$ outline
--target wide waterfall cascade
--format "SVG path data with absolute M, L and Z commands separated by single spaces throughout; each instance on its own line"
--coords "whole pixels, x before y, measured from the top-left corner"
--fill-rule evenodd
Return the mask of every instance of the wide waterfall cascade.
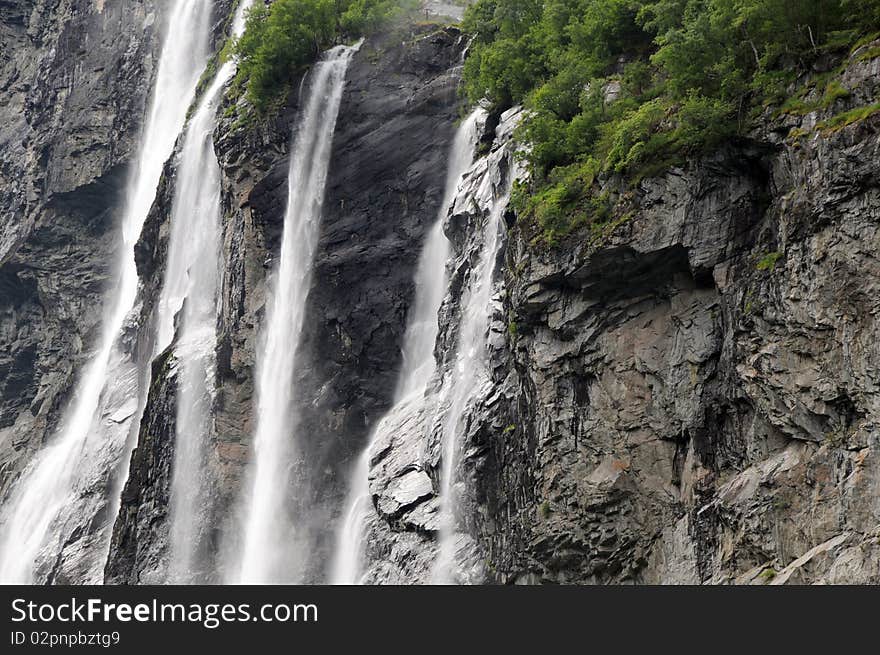
M 414 395 L 422 395 L 435 370 L 434 348 L 438 332 L 438 314 L 447 286 L 446 264 L 449 257 L 450 245 L 443 231 L 443 220 L 450 209 L 463 178 L 473 161 L 481 127 L 486 119 L 486 111 L 478 108 L 462 123 L 457 131 L 449 157 L 443 202 L 436 222 L 429 233 L 422 251 L 414 279 L 416 288 L 413 306 L 409 314 L 403 349 L 403 367 L 399 375 L 394 407 L 389 411 L 389 416 L 405 407 Z M 362 579 L 364 537 L 367 519 L 372 510 L 368 477 L 371 446 L 387 422 L 381 421 L 352 472 L 349 492 L 337 535 L 331 582 L 338 585 L 358 584 Z
M 293 459 L 295 417 L 291 410 L 297 349 L 301 338 L 304 309 L 310 285 L 313 262 L 318 240 L 324 195 L 333 141 L 348 65 L 358 46 L 341 46 L 331 50 L 312 69 L 307 100 L 291 152 L 288 186 L 289 198 L 285 216 L 280 256 L 274 275 L 260 351 L 257 358 L 256 405 L 256 427 L 246 500 L 243 507 L 243 536 L 226 574 L 230 583 L 264 584 L 296 581 L 296 573 L 287 562 L 295 551 L 295 528 L 287 510 L 286 496 L 289 480 L 289 468 Z
M 188 126 L 177 171 L 165 276 L 157 311 L 154 356 L 165 350 L 174 340 L 175 318 L 183 310 L 174 355 L 177 368 L 176 435 L 170 495 L 170 556 L 168 581 L 177 584 L 205 582 L 204 563 L 199 561 L 205 509 L 208 505 L 210 491 L 206 477 L 206 442 L 211 430 L 211 407 L 215 391 L 217 299 L 221 271 L 220 240 L 221 189 L 220 168 L 214 148 L 213 137 L 218 106 L 226 86 L 235 73 L 236 63 L 231 59 L 223 64 L 201 101 Z M 231 31 L 232 36 L 239 37 L 245 28 L 245 13 L 253 1 L 244 0 L 236 10 Z
M 509 171 L 500 189 L 487 188 L 492 185 L 491 176 L 484 176 L 478 195 L 494 194 L 492 206 L 483 226 L 479 261 L 470 272 L 465 293 L 463 297 L 455 355 L 445 376 L 438 406 L 444 411 L 441 420 L 441 449 L 439 540 L 438 551 L 431 574 L 433 584 L 448 584 L 457 582 L 456 559 L 457 525 L 460 506 L 457 472 L 460 455 L 463 418 L 487 373 L 488 339 L 492 312 L 494 284 L 497 260 L 504 244 L 504 215 L 509 203 L 512 188 L 513 176 Z
M 72 399 L 65 411 L 59 431 L 23 472 L 3 509 L 2 531 L 4 536 L 0 548 L 0 581 L 8 583 L 32 583 L 38 566 L 55 558 L 70 535 L 64 533 L 64 518 L 82 512 L 78 505 L 87 483 L 80 479 L 96 457 L 94 453 L 106 451 L 104 431 L 98 427 L 98 421 L 122 422 L 122 415 L 104 417 L 109 391 L 118 381 L 117 366 L 125 367 L 130 358 L 118 348 L 118 340 L 137 297 L 138 277 L 133 250 L 154 198 L 163 167 L 185 122 L 187 110 L 192 101 L 199 76 L 206 63 L 212 4 L 211 0 L 175 0 L 169 16 L 149 111 L 139 150 L 139 157 L 130 179 L 122 225 L 122 240 L 116 274 L 116 284 L 106 298 L 99 345 L 81 374 Z M 95 561 L 87 581 L 98 582 L 103 562 Z M 123 457 L 126 429 L 112 436 L 123 440 L 114 451 L 116 457 Z M 125 395 L 137 396 L 135 384 L 124 389 Z

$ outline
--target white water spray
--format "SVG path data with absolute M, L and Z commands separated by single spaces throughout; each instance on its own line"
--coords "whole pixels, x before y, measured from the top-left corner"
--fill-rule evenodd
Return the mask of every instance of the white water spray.
M 176 433 L 170 497 L 170 563 L 167 581 L 178 584 L 205 582 L 204 562 L 199 561 L 199 549 L 205 524 L 204 512 L 210 497 L 207 478 L 206 442 L 211 430 L 211 406 L 215 391 L 217 299 L 221 269 L 220 244 L 220 167 L 214 150 L 213 137 L 217 111 L 225 86 L 235 73 L 236 63 L 230 59 L 222 65 L 189 123 L 177 171 L 165 279 L 157 308 L 155 356 L 165 350 L 174 339 L 175 318 L 182 309 L 178 340 L 174 352 L 178 373 L 176 404 Z M 252 4 L 252 0 L 242 0 L 233 19 L 231 35 L 238 38 L 245 29 L 245 13 Z
M 99 346 L 81 375 L 76 390 L 63 418 L 60 430 L 24 471 L 4 507 L 0 551 L 0 582 L 33 584 L 37 568 L 57 557 L 69 535 L 64 532 L 64 515 L 77 512 L 81 496 L 79 479 L 92 453 L 103 448 L 104 444 L 94 443 L 103 433 L 94 427 L 101 416 L 115 365 L 127 356 L 116 347 L 128 313 L 136 301 L 138 278 L 134 255 L 134 247 L 153 201 L 163 167 L 183 126 L 199 76 L 206 62 L 212 0 L 176 0 L 170 14 L 149 113 L 141 143 L 139 158 L 130 179 L 122 225 L 122 244 L 117 272 L 117 284 L 106 299 Z M 127 390 L 136 395 L 136 388 Z
M 415 277 L 416 288 L 414 305 L 409 315 L 403 350 L 403 368 L 399 376 L 394 406 L 389 412 L 389 416 L 404 409 L 415 395 L 423 394 L 435 370 L 434 348 L 438 332 L 438 314 L 447 285 L 446 264 L 449 254 L 449 243 L 443 232 L 443 221 L 451 206 L 463 177 L 473 161 L 478 137 L 478 128 L 485 117 L 485 110 L 478 109 L 459 127 L 449 157 L 444 199 L 437 221 L 430 231 L 421 254 Z M 333 584 L 345 585 L 358 584 L 362 576 L 366 520 L 373 510 L 369 489 L 369 463 L 371 447 L 386 424 L 384 420 L 378 424 L 376 433 L 370 438 L 370 444 L 358 460 L 352 474 L 352 480 L 343 515 L 344 519 L 338 531 L 331 580 Z
M 310 285 L 313 261 L 318 239 L 325 188 L 334 134 L 348 65 L 357 48 L 341 46 L 329 51 L 312 70 L 308 98 L 291 154 L 288 188 L 289 192 L 279 263 L 274 277 L 272 300 L 267 309 L 266 328 L 257 362 L 257 426 L 254 440 L 249 495 L 244 507 L 244 535 L 238 556 L 229 573 L 229 582 L 259 584 L 290 582 L 295 575 L 285 561 L 293 546 L 294 526 L 288 517 L 286 496 L 289 485 L 289 468 L 294 456 L 294 419 L 291 409 L 297 350 L 302 332 L 304 308 Z
M 441 442 L 442 446 L 439 533 L 438 553 L 432 571 L 432 584 L 451 584 L 458 581 L 456 566 L 456 530 L 460 504 L 457 474 L 460 452 L 460 438 L 463 431 L 462 420 L 472 399 L 478 395 L 478 390 L 487 373 L 488 335 L 492 313 L 492 300 L 496 263 L 503 244 L 503 217 L 509 202 L 513 177 L 508 175 L 500 194 L 494 198 L 491 210 L 484 224 L 481 241 L 482 245 L 479 261 L 470 272 L 466 295 L 463 299 L 455 357 L 445 378 L 440 406 L 447 408 L 442 418 Z M 492 193 L 491 189 L 481 188 L 476 195 L 483 196 Z M 492 184 L 491 175 L 483 178 L 483 188 Z

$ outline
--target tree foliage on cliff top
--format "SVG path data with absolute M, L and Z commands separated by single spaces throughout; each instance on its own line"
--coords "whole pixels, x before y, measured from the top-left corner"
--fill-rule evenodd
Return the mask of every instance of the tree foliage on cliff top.
M 758 108 L 785 102 L 789 85 L 818 58 L 846 49 L 864 35 L 880 31 L 880 0 L 479 0 L 466 11 L 464 26 L 474 39 L 465 67 L 466 91 L 473 101 L 487 96 L 499 109 L 522 102 L 531 110 L 520 133 L 530 145 L 532 188 L 518 194 L 520 210 L 535 217 L 551 238 L 591 219 L 597 203 L 592 189 L 597 174 L 612 171 L 641 179 L 745 131 Z M 829 104 L 846 94 L 844 89 L 830 89 Z
M 244 34 L 232 45 L 232 52 L 240 59 L 235 84 L 246 89 L 247 97 L 257 111 L 262 113 L 271 105 L 285 96 L 295 75 L 318 58 L 322 51 L 341 42 L 351 41 L 374 32 L 388 21 L 417 6 L 416 0 L 276 0 L 268 6 L 259 0 L 248 12 Z

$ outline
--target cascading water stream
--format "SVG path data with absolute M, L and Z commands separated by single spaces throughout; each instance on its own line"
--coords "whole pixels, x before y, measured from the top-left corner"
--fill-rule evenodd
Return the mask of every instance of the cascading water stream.
M 456 550 L 456 529 L 460 500 L 458 492 L 456 471 L 459 460 L 463 417 L 487 372 L 488 342 L 495 271 L 499 253 L 504 244 L 503 234 L 503 217 L 509 203 L 513 176 L 508 174 L 500 194 L 495 197 L 482 231 L 480 260 L 470 272 L 459 321 L 460 325 L 455 356 L 445 377 L 441 401 L 438 406 L 447 408 L 442 418 L 441 442 L 440 505 L 438 553 L 432 571 L 432 583 L 437 584 L 449 584 L 457 582 L 455 554 Z M 490 175 L 483 178 L 483 186 L 492 185 Z M 491 193 L 491 189 L 481 189 L 477 195 Z
M 285 561 L 284 553 L 293 550 L 293 526 L 286 510 L 286 495 L 289 480 L 288 470 L 293 458 L 295 420 L 291 410 L 297 349 L 301 338 L 304 308 L 311 280 L 311 273 L 317 242 L 332 145 L 348 64 L 359 46 L 340 46 L 329 51 L 312 69 L 308 97 L 291 154 L 288 187 L 289 193 L 279 263 L 274 277 L 272 299 L 267 309 L 266 326 L 257 363 L 257 424 L 253 447 L 253 460 L 249 474 L 249 494 L 243 508 L 243 539 L 227 574 L 228 582 L 235 583 L 268 584 L 293 581 L 296 574 Z
M 207 45 L 212 5 L 211 0 L 176 0 L 170 12 L 148 117 L 140 146 L 139 158 L 130 179 L 122 225 L 122 244 L 117 272 L 117 284 L 107 297 L 99 346 L 81 375 L 72 399 L 65 412 L 59 432 L 23 472 L 4 507 L 3 538 L 0 548 L 0 581 L 8 583 L 32 583 L 39 562 L 56 558 L 67 536 L 58 524 L 61 515 L 78 512 L 78 478 L 91 451 L 103 447 L 90 442 L 101 436 L 101 431 L 93 427 L 102 415 L 107 386 L 112 382 L 114 367 L 128 356 L 118 349 L 118 340 L 137 295 L 138 277 L 134 256 L 134 247 L 153 201 L 164 163 L 170 156 L 194 95 L 196 85 L 207 58 Z M 136 396 L 137 389 L 126 390 Z
M 212 143 L 218 105 L 226 85 L 235 73 L 236 63 L 230 59 L 222 65 L 189 122 L 177 172 L 165 277 L 157 311 L 154 357 L 165 350 L 174 340 L 175 317 L 183 310 L 174 355 L 178 372 L 176 406 L 176 435 L 170 497 L 170 556 L 168 581 L 177 584 L 206 582 L 204 562 L 200 561 L 204 512 L 209 500 L 206 453 L 206 440 L 211 431 L 211 407 L 214 391 L 217 308 L 217 296 L 221 271 L 220 248 L 220 167 Z M 232 21 L 231 35 L 238 38 L 245 29 L 245 14 L 253 0 L 242 0 Z
M 415 302 L 409 315 L 403 350 L 403 368 L 399 376 L 394 407 L 389 411 L 390 415 L 405 408 L 414 396 L 423 394 L 435 370 L 434 347 L 438 332 L 438 314 L 447 285 L 446 264 L 449 254 L 449 243 L 443 232 L 443 221 L 451 206 L 463 177 L 473 161 L 478 137 L 478 128 L 485 115 L 485 110 L 476 109 L 458 129 L 449 158 L 444 198 L 436 223 L 430 231 L 422 251 L 415 275 Z M 352 480 L 343 515 L 344 519 L 338 531 L 331 580 L 332 584 L 345 585 L 358 584 L 362 579 L 363 542 L 367 518 L 372 510 L 368 476 L 371 445 L 386 424 L 382 421 L 352 471 Z

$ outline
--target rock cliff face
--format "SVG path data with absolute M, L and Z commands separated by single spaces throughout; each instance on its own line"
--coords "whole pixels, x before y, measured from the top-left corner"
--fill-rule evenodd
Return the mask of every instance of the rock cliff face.
M 148 98 L 157 52 L 156 26 L 163 20 L 162 8 L 141 0 L 107 3 L 84 0 L 47 1 L 4 2 L 0 24 L 0 288 L 0 503 L 9 501 L 12 486 L 33 456 L 55 433 L 76 381 L 99 339 L 102 302 L 113 281 L 113 267 L 120 241 L 116 219 L 124 199 L 128 165 L 136 155 L 139 129 Z M 62 583 L 100 580 L 101 545 L 90 537 L 111 522 L 106 509 L 112 495 L 111 469 L 89 471 L 81 492 L 89 497 L 90 516 L 63 517 L 69 527 L 58 558 L 41 556 L 36 581 Z
M 468 581 L 511 583 L 877 583 L 880 513 L 876 417 L 876 242 L 880 192 L 878 115 L 840 129 L 829 128 L 831 116 L 877 102 L 879 60 L 861 58 L 855 52 L 840 79 L 853 94 L 830 109 L 797 119 L 771 117 L 748 139 L 633 188 L 614 178 L 604 183 L 618 207 L 616 220 L 549 248 L 535 239 L 533 227 L 513 221 L 488 340 L 492 381 L 474 396 L 464 430 L 462 475 L 470 494 L 458 555 Z M 437 428 L 419 400 L 387 418 L 390 427 L 371 453 L 371 489 L 378 512 L 370 521 L 368 582 L 425 582 L 436 555 Z M 450 221 L 455 272 L 479 255 L 478 211 Z M 454 343 L 463 291 L 454 273 L 442 314 L 437 356 L 441 368 Z
M 468 309 L 464 306 L 480 282 L 480 272 L 485 269 L 491 301 L 484 309 L 489 315 L 487 341 L 496 346 L 505 329 L 501 307 L 504 236 L 500 238 L 497 249 L 492 249 L 490 224 L 493 211 L 506 211 L 505 194 L 511 178 L 519 174 L 512 135 L 522 113 L 516 109 L 493 121 L 481 120 L 481 142 L 477 147 L 484 150 L 465 174 L 444 221 L 443 229 L 453 248 L 447 267 L 447 293 L 439 312 L 439 333 L 435 350 L 436 370 L 423 395 L 416 394 L 397 405 L 380 423 L 369 453 L 369 487 L 377 513 L 367 524 L 365 582 L 376 584 L 426 583 L 434 580 L 434 563 L 439 555 L 437 539 L 442 526 L 443 484 L 444 422 L 452 411 L 453 397 L 464 376 L 458 354 L 471 348 L 462 332 Z M 479 502 L 470 492 L 476 488 L 469 470 L 464 476 L 456 465 L 453 472 L 459 505 L 454 540 L 459 573 L 457 582 L 481 583 L 487 576 L 482 546 L 472 538 L 472 518 L 479 510 Z M 478 381 L 460 424 L 468 431 L 493 392 L 493 384 L 478 371 Z M 470 452 L 469 438 L 461 451 Z M 479 360 L 471 366 L 481 368 Z
M 0 281 L 0 498 L 34 451 L 51 435 L 84 359 L 96 342 L 103 296 L 108 284 L 117 238 L 114 214 L 123 196 L 127 165 L 132 159 L 152 77 L 156 46 L 154 26 L 162 19 L 151 1 L 127 0 L 107 4 L 90 0 L 64 0 L 57 2 L 17 0 L 4 3 L 0 23 Z
M 877 100 L 880 59 L 860 60 L 856 52 L 841 77 L 853 94 L 824 113 L 768 121 L 749 141 L 629 190 L 609 180 L 608 189 L 628 211 L 616 223 L 548 250 L 530 245 L 528 228 L 520 226 L 511 231 L 505 278 L 510 326 L 505 346 L 495 350 L 496 398 L 470 433 L 473 475 L 482 502 L 475 527 L 499 582 L 692 583 L 878 582 L 880 516 L 876 371 L 877 220 L 880 215 L 880 118 L 876 115 L 838 130 L 821 121 Z
M 0 437 L 0 497 L 7 497 L 20 470 L 57 431 L 61 415 L 91 353 L 99 346 L 102 304 L 115 283 L 121 242 L 118 217 L 123 213 L 131 162 L 136 158 L 160 45 L 159 33 L 168 17 L 165 3 L 74 1 L 12 3 L 18 10 L 3 14 L 3 133 L 0 150 L 3 214 L 0 261 L 4 283 L 12 292 L 4 298 L 4 352 L 3 415 Z M 138 403 L 135 365 L 143 358 L 143 328 L 134 320 L 127 322 L 122 349 L 133 365 L 121 361 L 119 375 L 107 388 L 107 411 L 95 423 L 96 456 L 77 475 L 77 493 L 82 497 L 82 511 L 59 518 L 59 533 L 65 536 L 59 553 L 42 553 L 36 581 L 61 582 L 99 581 L 106 541 L 112 524 L 126 434 Z M 214 5 L 214 44 L 223 34 L 231 0 L 221 0 Z M 148 307 L 153 287 L 148 282 L 140 302 Z
M 303 451 L 293 495 L 302 505 L 300 515 L 309 516 L 315 580 L 325 579 L 333 547 L 334 527 L 354 463 L 365 446 L 373 425 L 392 404 L 408 312 L 413 299 L 415 269 L 427 232 L 435 221 L 443 201 L 447 162 L 460 109 L 458 89 L 461 58 L 466 44 L 457 30 L 427 30 L 402 46 L 392 45 L 393 39 L 365 43 L 350 68 L 334 144 L 321 238 L 314 271 L 314 287 L 309 297 L 302 347 L 305 357 L 297 385 L 300 447 Z
M 802 117 L 767 116 L 750 136 L 633 187 L 613 177 L 603 183 L 617 209 L 614 221 L 547 246 L 509 209 L 495 271 L 488 335 L 488 371 L 464 413 L 458 486 L 462 500 L 455 544 L 464 583 L 880 583 L 880 324 L 877 317 L 880 292 L 880 112 L 848 124 L 828 119 L 880 101 L 880 58 L 862 57 L 876 42 L 853 54 L 840 75 L 850 95 Z M 0 0 L 0 469 L 0 503 L 32 455 L 51 437 L 96 334 L 119 238 L 115 221 L 149 97 L 163 5 L 146 0 Z M 351 467 L 393 400 L 417 257 L 442 201 L 447 159 L 461 105 L 457 87 L 464 42 L 457 30 L 424 26 L 367 40 L 349 68 L 334 145 L 296 388 L 299 456 L 289 495 L 310 552 L 303 581 L 324 582 Z M 288 151 L 301 100 L 296 86 L 284 109 L 266 123 L 241 124 L 229 103 L 221 108 L 214 140 L 223 175 L 222 258 L 211 475 L 216 490 L 205 511 L 205 579 L 221 581 L 225 548 L 237 538 L 236 511 L 254 430 L 254 369 L 266 304 L 268 276 L 278 252 L 287 193 Z M 173 348 L 143 366 L 142 417 L 118 516 L 102 516 L 113 492 L 105 476 L 93 481 L 95 514 L 71 519 L 79 526 L 42 581 L 88 582 L 78 558 L 95 532 L 116 521 L 104 579 L 114 583 L 162 582 L 167 570 L 169 492 L 175 440 L 176 372 Z M 438 406 L 417 399 L 385 418 L 384 437 L 372 449 L 366 581 L 378 583 L 428 582 L 437 553 L 442 462 Z M 436 352 L 438 372 L 427 396 L 441 392 L 452 369 L 468 281 L 485 245 L 479 231 L 508 174 L 520 175 L 513 152 L 514 112 L 488 120 L 483 146 L 444 225 L 453 248 Z M 171 158 L 137 249 L 141 297 L 127 337 L 136 360 L 150 351 L 153 305 L 161 288 L 177 160 Z M 217 3 L 213 47 L 221 45 L 231 2 Z

